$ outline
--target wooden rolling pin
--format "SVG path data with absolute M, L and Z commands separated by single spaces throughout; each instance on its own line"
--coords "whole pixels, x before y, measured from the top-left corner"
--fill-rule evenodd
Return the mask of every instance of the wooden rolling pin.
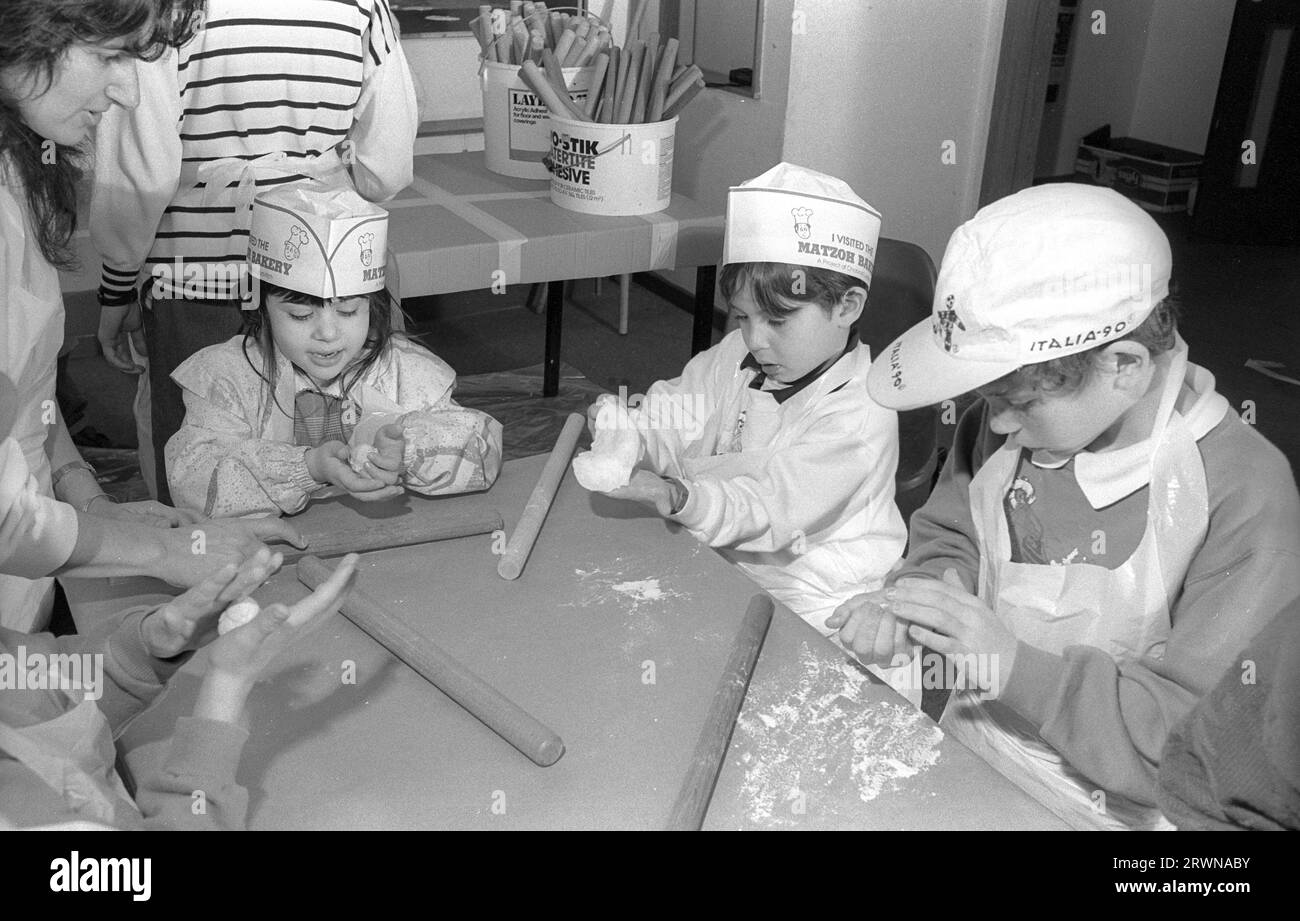
M 667 830 L 699 830 L 702 826 L 709 804 L 754 667 L 773 616 L 773 600 L 766 595 L 757 595 L 751 600 L 700 735 L 684 782 L 672 810 L 667 826 Z
M 349 552 L 365 552 L 494 532 L 505 527 L 500 512 L 492 508 L 479 508 L 440 515 L 436 518 L 409 515 L 321 533 L 304 533 L 309 545 L 304 551 L 287 545 L 275 547 L 284 554 L 284 563 L 293 562 L 309 554 L 319 557 L 339 556 Z
M 564 744 L 560 737 L 481 679 L 427 638 L 415 631 L 400 617 L 360 590 L 353 587 L 341 606 L 341 613 L 381 645 L 539 766 L 545 767 L 557 762 L 564 752 Z M 309 555 L 298 561 L 298 579 L 313 591 L 331 575 L 331 569 L 319 558 Z
M 498 573 L 503 579 L 512 580 L 519 577 L 530 554 L 560 483 L 567 470 L 578 440 L 584 430 L 586 420 L 581 414 L 572 413 L 568 417 L 501 558 L 498 565 Z

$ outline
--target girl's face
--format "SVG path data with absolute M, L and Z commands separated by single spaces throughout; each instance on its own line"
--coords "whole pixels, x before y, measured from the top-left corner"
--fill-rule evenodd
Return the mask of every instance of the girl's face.
M 277 349 L 299 368 L 309 375 L 317 386 L 326 387 L 362 356 L 369 330 L 370 298 L 363 296 L 333 299 L 317 306 L 289 302 L 277 293 L 267 293 L 266 305 L 273 340 Z
M 136 67 L 138 58 L 125 50 L 134 37 L 128 36 L 96 43 L 73 43 L 55 65 L 52 79 L 44 92 L 38 92 L 43 84 L 40 74 L 12 67 L 0 72 L 0 90 L 16 109 L 23 122 L 41 137 L 64 146 L 76 146 L 85 140 L 107 110 L 115 104 L 134 109 L 139 100 L 139 87 Z

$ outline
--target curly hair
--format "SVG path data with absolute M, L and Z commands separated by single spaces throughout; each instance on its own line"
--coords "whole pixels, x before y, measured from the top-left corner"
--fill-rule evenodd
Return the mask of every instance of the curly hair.
M 1082 387 L 1094 369 L 1097 353 L 1111 342 L 1079 353 L 1025 366 L 1007 376 L 1006 380 L 1036 389 L 1067 394 L 1073 393 Z M 1154 356 L 1173 350 L 1176 342 L 1179 305 L 1171 296 L 1158 302 L 1144 321 L 1127 334 L 1114 341 L 1133 341 L 1143 346 Z
M 720 291 L 729 302 L 744 288 L 748 288 L 758 309 L 769 319 L 777 319 L 794 312 L 807 303 L 816 303 L 829 313 L 850 289 L 856 287 L 866 289 L 867 285 L 859 279 L 828 269 L 774 262 L 755 262 L 751 263 L 734 263 L 724 266 L 720 274 Z
M 201 25 L 205 0 L 6 0 L 0 7 L 0 71 L 32 81 L 31 96 L 38 96 L 51 89 L 68 49 L 79 42 L 93 44 L 130 37 L 123 51 L 144 60 L 157 60 L 167 49 L 187 42 Z M 70 242 L 76 227 L 76 194 L 85 166 L 85 150 L 57 145 L 52 158 L 46 154 L 47 142 L 23 121 L 14 99 L 0 91 L 0 179 L 16 178 L 25 191 L 30 223 L 44 257 L 56 267 L 67 269 L 76 266 Z

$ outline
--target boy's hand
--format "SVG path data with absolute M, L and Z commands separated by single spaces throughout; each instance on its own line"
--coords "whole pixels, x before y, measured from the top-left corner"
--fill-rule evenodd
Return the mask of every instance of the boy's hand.
M 613 490 L 605 494 L 613 498 L 631 500 L 651 507 L 662 516 L 667 517 L 671 514 L 673 501 L 672 488 L 668 482 L 659 476 L 647 470 L 638 470 L 633 473 L 628 485 Z
M 907 638 L 907 623 L 898 619 L 893 613 L 891 601 L 892 589 L 886 589 L 857 595 L 839 606 L 826 622 L 827 628 L 839 630 L 838 638 L 842 645 L 866 664 L 888 667 L 896 665 L 895 656 L 910 656 L 911 646 Z
M 276 603 L 264 609 L 252 620 L 218 638 L 209 646 L 209 666 L 200 689 L 194 713 L 196 717 L 232 722 L 238 720 L 249 693 L 268 665 L 308 626 L 321 621 L 336 610 L 355 569 L 359 557 L 354 553 L 345 557 L 327 580 L 306 598 L 291 607 Z
M 306 451 L 306 462 L 309 474 L 316 482 L 338 486 L 361 501 L 381 501 L 404 493 L 402 487 L 387 483 L 374 477 L 356 473 L 349 464 L 350 451 L 343 442 L 331 441 Z
M 907 632 L 911 639 L 945 655 L 979 654 L 997 656 L 998 674 L 1009 677 L 1013 668 L 1017 649 L 1017 638 L 985 602 L 967 590 L 954 569 L 947 569 L 942 580 L 902 580 L 894 586 L 894 609 L 898 616 L 912 623 Z
M 282 563 L 282 555 L 263 548 L 239 566 L 226 565 L 193 588 L 146 616 L 141 625 L 141 633 L 149 653 L 158 658 L 171 658 L 188 649 L 196 648 L 215 636 L 218 618 L 227 605 L 251 593 L 276 571 Z

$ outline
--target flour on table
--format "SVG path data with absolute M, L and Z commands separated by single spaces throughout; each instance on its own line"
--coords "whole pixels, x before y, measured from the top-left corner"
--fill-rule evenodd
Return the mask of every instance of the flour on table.
M 766 825 L 798 825 L 807 814 L 818 812 L 818 798 L 833 799 L 847 786 L 865 803 L 936 764 L 943 732 L 918 711 L 906 705 L 868 699 L 861 691 L 868 677 L 848 662 L 819 659 L 805 643 L 800 654 L 798 679 L 791 688 L 789 675 L 772 677 L 749 689 L 747 705 L 737 724 L 743 772 L 742 792 L 750 822 Z

